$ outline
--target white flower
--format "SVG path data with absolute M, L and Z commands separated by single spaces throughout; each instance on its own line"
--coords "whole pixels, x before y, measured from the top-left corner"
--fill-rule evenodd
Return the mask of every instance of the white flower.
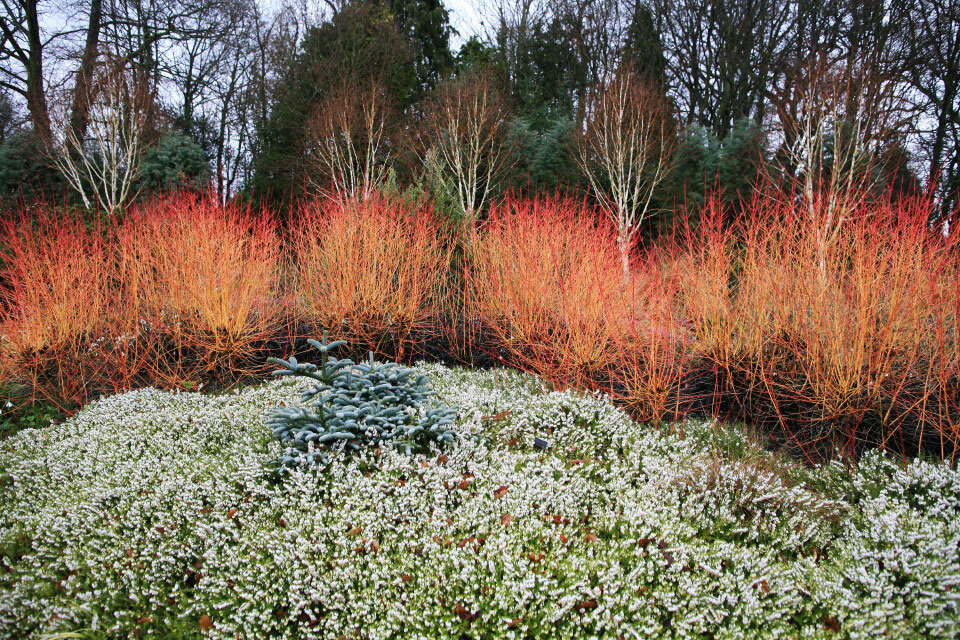
M 0 451 L 5 485 L 0 497 L 0 638 L 97 628 L 104 637 L 128 637 L 135 627 L 145 636 L 162 637 L 211 617 L 213 638 L 335 638 L 360 628 L 368 638 L 617 638 L 629 629 L 628 637 L 824 637 L 824 611 L 829 611 L 847 637 L 956 637 L 960 632 L 960 474 L 946 465 L 915 461 L 905 472 L 897 461 L 871 453 L 854 474 L 837 464 L 818 469 L 784 468 L 734 428 L 690 422 L 683 425 L 685 439 L 633 423 L 604 396 L 545 391 L 538 380 L 510 371 L 468 371 L 424 363 L 417 370 L 430 377 L 441 402 L 461 408 L 458 446 L 412 459 L 388 449 L 365 451 L 320 473 L 295 471 L 278 484 L 263 467 L 281 451 L 263 426 L 263 414 L 279 402 L 295 403 L 297 382 L 286 380 L 215 396 L 144 389 L 101 399 L 60 425 L 15 434 Z M 734 460 L 715 446 L 720 438 L 747 456 Z M 531 436 L 549 433 L 550 450 L 534 450 Z

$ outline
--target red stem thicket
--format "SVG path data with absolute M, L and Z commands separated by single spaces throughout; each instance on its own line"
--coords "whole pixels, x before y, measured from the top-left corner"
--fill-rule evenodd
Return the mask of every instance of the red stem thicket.
M 266 354 L 288 355 L 302 347 L 302 339 L 326 330 L 380 356 L 409 361 L 424 356 L 501 363 L 536 373 L 555 384 L 606 391 L 639 419 L 656 423 L 696 414 L 750 422 L 812 463 L 834 454 L 855 457 L 868 448 L 885 447 L 908 457 L 923 453 L 952 458 L 960 438 L 960 277 L 956 240 L 928 223 L 935 204 L 926 198 L 861 201 L 830 236 L 821 233 L 810 202 L 761 190 L 734 215 L 719 197 L 710 198 L 690 225 L 680 222 L 673 233 L 633 248 L 630 278 L 623 278 L 615 225 L 585 202 L 562 198 L 508 198 L 492 206 L 485 222 L 464 232 L 442 222 L 427 204 L 405 205 L 377 195 L 360 202 L 304 202 L 281 230 L 267 214 L 189 196 L 143 203 L 121 220 L 98 225 L 36 212 L 6 225 L 0 282 L 0 375 L 48 399 L 80 403 L 96 394 L 150 384 L 168 387 L 222 386 L 263 373 Z

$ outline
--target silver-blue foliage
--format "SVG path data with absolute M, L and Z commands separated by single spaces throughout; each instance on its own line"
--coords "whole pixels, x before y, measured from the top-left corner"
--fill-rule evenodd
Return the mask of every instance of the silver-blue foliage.
M 451 428 L 457 414 L 456 409 L 444 406 L 430 406 L 432 394 L 426 377 L 396 363 L 375 363 L 372 352 L 368 363 L 358 364 L 349 359 L 337 359 L 330 352 L 346 343 L 341 340 L 329 342 L 325 333 L 322 342 L 309 341 L 326 359 L 319 364 L 298 362 L 295 357 L 285 360 L 270 357 L 269 362 L 282 366 L 272 375 L 306 377 L 313 381 L 300 392 L 301 406 L 275 407 L 267 417 L 267 425 L 286 448 L 277 462 L 281 470 L 306 465 L 328 465 L 334 452 L 353 452 L 365 447 L 391 446 L 408 455 L 429 451 L 431 444 L 444 445 L 455 441 L 456 435 Z

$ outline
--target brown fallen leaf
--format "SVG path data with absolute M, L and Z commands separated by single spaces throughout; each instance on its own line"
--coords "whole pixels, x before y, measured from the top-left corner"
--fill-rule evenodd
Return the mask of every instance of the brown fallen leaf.
M 362 527 L 360 526 L 355 526 L 348 530 L 346 534 L 347 536 L 352 537 L 357 535 L 362 532 Z
M 505 410 L 492 415 L 480 417 L 482 421 L 494 421 L 501 420 L 507 417 L 512 414 L 512 410 Z
M 658 541 L 658 548 L 669 565 L 673 564 L 675 560 L 673 554 L 670 550 L 665 542 L 661 540 L 662 541 Z
M 213 622 L 210 616 L 206 614 L 202 614 L 199 620 L 199 626 L 203 631 L 207 631 L 212 628 Z
M 227 515 L 228 519 L 232 519 L 234 517 L 238 510 L 235 508 L 233 508 L 228 511 Z
M 478 617 L 478 613 L 472 613 L 461 604 L 457 603 L 454 607 L 453 610 L 462 620 L 466 621 L 470 621 L 474 620 Z
M 405 574 L 401 576 L 401 580 L 404 582 L 412 582 L 412 578 L 409 574 Z
M 588 532 L 585 536 L 585 540 L 588 542 L 594 542 L 598 540 L 598 537 L 594 534 L 592 532 Z
M 495 499 L 499 499 L 503 497 L 507 493 L 509 489 L 507 485 L 503 485 L 494 490 L 493 495 Z
M 592 599 L 588 599 L 579 603 L 574 607 L 579 611 L 583 611 L 596 608 L 598 606 L 596 600 Z
M 834 632 L 839 633 L 840 631 L 840 626 L 839 622 L 837 618 L 828 614 L 824 614 L 824 627 Z
M 513 516 L 509 514 L 504 514 L 501 518 L 501 524 L 505 526 L 509 525 L 513 520 Z

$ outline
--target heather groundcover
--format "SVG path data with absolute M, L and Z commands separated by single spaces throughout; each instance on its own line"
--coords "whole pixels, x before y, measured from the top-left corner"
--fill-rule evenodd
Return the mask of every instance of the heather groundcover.
M 416 366 L 438 393 L 430 402 L 457 408 L 455 445 L 409 457 L 388 447 L 364 449 L 321 470 L 302 468 L 278 477 L 268 465 L 282 450 L 263 422 L 276 405 L 297 406 L 299 379 L 277 381 L 216 395 L 142 389 L 95 400 L 63 424 L 21 431 L 3 442 L 0 464 L 0 635 L 6 637 L 424 638 L 849 637 L 957 637 L 960 629 L 960 475 L 947 464 L 867 453 L 853 470 L 837 461 L 820 467 L 802 466 L 759 449 L 742 429 L 690 420 L 657 429 L 634 422 L 603 395 L 551 390 L 539 379 L 507 370 L 475 371 L 424 364 Z

